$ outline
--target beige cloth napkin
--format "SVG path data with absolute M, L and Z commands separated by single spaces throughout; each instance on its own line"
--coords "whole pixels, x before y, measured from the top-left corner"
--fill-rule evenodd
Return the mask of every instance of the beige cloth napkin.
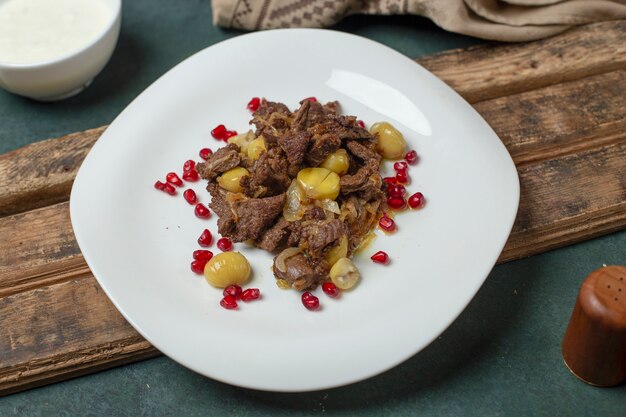
M 296 27 L 326 27 L 336 23 L 344 17 L 353 14 L 373 14 L 384 15 L 413 14 L 427 17 L 446 30 L 485 39 L 515 42 L 539 39 L 559 33 L 573 26 L 598 21 L 621 19 L 626 18 L 626 0 L 377 0 L 212 0 L 214 23 L 220 26 L 251 30 Z

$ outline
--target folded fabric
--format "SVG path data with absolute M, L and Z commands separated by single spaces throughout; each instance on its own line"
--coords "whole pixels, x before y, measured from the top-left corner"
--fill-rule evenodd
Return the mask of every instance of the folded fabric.
M 340 21 L 345 16 L 355 14 L 397 15 L 402 14 L 414 14 L 430 18 L 439 26 L 449 31 L 486 39 L 515 42 L 534 40 L 554 35 L 574 26 L 593 22 L 626 18 L 626 0 L 378 0 L 212 0 L 214 23 L 220 26 L 251 30 L 297 27 L 328 27 Z

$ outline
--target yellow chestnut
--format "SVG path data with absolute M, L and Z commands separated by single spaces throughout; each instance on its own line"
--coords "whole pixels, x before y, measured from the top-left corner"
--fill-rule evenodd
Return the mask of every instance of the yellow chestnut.
M 242 167 L 236 167 L 222 174 L 217 180 L 220 186 L 228 191 L 239 193 L 243 192 L 243 189 L 240 184 L 241 179 L 245 176 L 249 176 L 250 175 L 248 170 Z
M 329 274 L 332 281 L 339 289 L 346 290 L 352 288 L 358 281 L 360 277 L 360 272 L 349 258 L 343 257 L 338 260 L 332 267 Z
M 348 239 L 344 234 L 341 238 L 338 244 L 330 249 L 326 254 L 324 258 L 328 265 L 334 265 L 339 259 L 347 257 L 348 251 Z
M 402 134 L 393 126 L 387 122 L 376 122 L 370 129 L 370 133 L 374 134 L 378 134 L 378 142 L 376 148 L 378 153 L 385 159 L 394 160 L 400 159 L 405 154 L 406 144 Z
M 261 153 L 267 150 L 265 145 L 264 138 L 261 136 L 251 141 L 249 145 L 248 144 L 247 154 L 250 159 L 254 160 L 258 159 Z
M 241 285 L 246 283 L 249 279 L 251 271 L 250 265 L 245 256 L 238 252 L 223 252 L 212 257 L 210 261 L 206 264 L 204 271 L 204 275 L 207 282 L 211 285 L 218 288 L 224 288 L 230 285 Z
M 349 168 L 349 160 L 347 152 L 345 149 L 341 148 L 334 152 L 329 155 L 320 165 L 320 167 L 325 168 L 336 173 L 336 174 L 341 175 L 345 174 Z
M 317 167 L 315 168 L 306 168 L 299 171 L 297 175 L 297 180 L 298 184 L 304 191 L 307 197 L 318 200 L 328 199 L 335 200 L 339 194 L 340 188 L 340 178 L 336 173 L 324 168 Z

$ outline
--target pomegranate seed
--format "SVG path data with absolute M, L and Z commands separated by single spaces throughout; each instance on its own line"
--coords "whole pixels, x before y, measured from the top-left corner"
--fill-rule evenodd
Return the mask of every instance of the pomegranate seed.
M 359 127 L 364 128 L 365 128 L 365 125 L 363 121 L 361 120 L 357 120 L 356 123 L 357 123 Z
M 396 230 L 396 225 L 394 220 L 390 218 L 386 215 L 383 215 L 379 220 L 379 224 L 380 228 L 387 232 L 392 232 Z
M 165 187 L 165 184 L 162 182 L 158 180 L 157 180 L 154 185 L 154 187 L 155 189 L 163 191 Z
M 413 209 L 422 208 L 425 203 L 425 199 L 422 193 L 421 192 L 417 192 L 409 197 L 408 202 L 409 206 Z
M 236 309 L 237 307 L 237 303 L 236 298 L 231 295 L 226 295 L 220 302 L 220 304 L 223 308 L 228 309 Z
M 208 261 L 213 257 L 213 253 L 211 251 L 207 250 L 195 250 L 193 253 L 193 259 L 197 260 L 201 260 Z
M 406 203 L 405 199 L 403 197 L 399 196 L 392 196 L 388 197 L 387 202 L 388 206 L 394 209 L 399 210 L 405 207 Z
M 260 105 L 260 98 L 258 97 L 253 97 L 249 102 L 247 105 L 247 109 L 253 112 L 257 110 L 259 110 L 258 109 Z
M 197 203 L 199 204 L 196 204 L 195 209 L 194 211 L 196 216 L 200 218 L 206 219 L 211 217 L 211 214 L 208 208 L 201 203 Z
M 197 201 L 197 196 L 194 190 L 190 189 L 188 189 L 184 191 L 183 195 L 185 199 L 188 203 L 192 205 L 196 203 Z
M 171 195 L 176 195 L 177 193 L 176 189 L 171 184 L 167 183 L 165 183 L 164 186 L 163 191 Z
M 303 101 L 306 100 L 313 102 L 317 102 L 318 101 L 316 97 L 310 97 L 303 99 Z
M 411 150 L 407 152 L 404 158 L 408 163 L 412 165 L 416 163 L 418 158 L 417 154 L 415 150 Z
M 399 171 L 398 173 L 397 171 L 396 178 L 397 182 L 401 184 L 408 184 L 409 182 L 409 178 L 407 173 L 405 172 L 407 171 Z
M 197 259 L 191 262 L 191 269 L 194 273 L 199 274 L 203 274 L 205 266 L 208 261 L 206 260 L 201 260 Z
M 383 180 L 389 185 L 395 185 L 397 184 L 397 180 L 396 177 L 384 177 Z
M 208 229 L 204 229 L 204 230 L 198 239 L 198 244 L 203 247 L 208 247 L 212 244 L 212 240 L 213 238 L 211 233 Z
M 171 172 L 166 175 L 166 181 L 169 183 L 178 187 L 183 186 L 183 182 L 177 174 L 173 172 Z
M 397 196 L 402 197 L 404 196 L 406 192 L 406 188 L 402 185 L 400 184 L 396 184 L 398 185 L 393 185 L 388 187 L 387 190 L 387 195 L 390 196 Z
M 394 170 L 397 172 L 406 172 L 408 168 L 408 164 L 406 162 L 400 161 L 394 163 Z
M 303 305 L 309 310 L 318 310 L 319 308 L 319 301 L 318 297 L 315 296 L 308 291 L 303 293 L 301 298 L 302 302 Z
M 212 130 L 211 129 L 211 134 L 214 138 L 219 140 L 223 139 L 225 134 L 227 131 L 226 127 L 222 124 L 221 124 L 217 126 Z
M 194 182 L 198 181 L 199 180 L 199 176 L 198 172 L 194 169 L 190 169 L 192 170 L 183 173 L 183 178 L 185 181 Z
M 371 260 L 377 263 L 383 264 L 387 264 L 389 261 L 388 254 L 383 251 L 379 251 L 372 255 Z
M 213 153 L 211 149 L 207 148 L 203 148 L 199 151 L 199 155 L 203 160 L 207 160 L 212 153 Z
M 235 299 L 239 299 L 241 296 L 242 292 L 242 288 L 238 285 L 232 285 L 228 286 L 224 289 L 223 294 L 225 296 L 230 296 L 228 295 L 235 297 Z
M 228 130 L 224 135 L 223 139 L 226 143 L 230 137 L 235 136 L 238 134 L 237 131 L 232 130 Z
M 330 297 L 335 298 L 339 296 L 340 292 L 340 291 L 333 282 L 324 282 L 322 285 L 322 289 L 324 293 L 328 295 Z
M 260 290 L 256 288 L 249 288 L 242 292 L 241 296 L 241 300 L 245 302 L 252 301 L 258 299 L 260 296 Z
M 188 172 L 195 168 L 195 166 L 196 162 L 193 160 L 186 160 L 183 166 L 183 172 Z
M 218 249 L 219 249 L 224 252 L 230 251 L 232 249 L 233 245 L 230 239 L 225 237 L 221 237 L 223 238 L 218 239 L 217 244 Z

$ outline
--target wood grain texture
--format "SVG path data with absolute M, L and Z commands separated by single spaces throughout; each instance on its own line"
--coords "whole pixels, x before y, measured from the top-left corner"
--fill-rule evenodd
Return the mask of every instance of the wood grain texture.
M 547 40 L 528 44 L 479 47 L 464 51 L 452 51 L 418 60 L 470 100 L 504 142 L 517 165 L 521 183 L 521 200 L 517 219 L 499 262 L 520 258 L 624 228 L 626 221 L 626 21 L 590 25 Z M 0 355 L 0 395 L 157 355 L 157 351 L 126 322 L 101 290 L 83 259 L 73 234 L 69 217 L 69 192 L 80 163 L 105 127 L 95 129 L 37 143 L 0 156 Z
M 517 93 L 624 68 L 626 61 L 626 21 L 620 20 L 582 26 L 568 31 L 558 36 L 530 43 L 486 46 L 479 46 L 465 50 L 453 50 L 418 59 L 419 63 L 442 79 L 471 103 Z

